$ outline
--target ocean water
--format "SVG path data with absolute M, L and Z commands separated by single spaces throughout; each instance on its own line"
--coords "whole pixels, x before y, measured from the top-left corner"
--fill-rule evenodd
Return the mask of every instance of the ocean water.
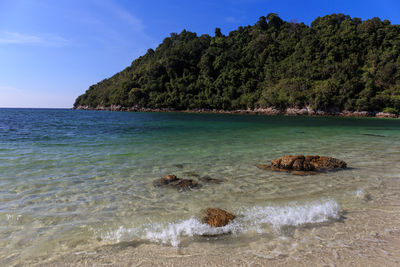
M 400 120 L 392 119 L 234 115 L 174 113 L 134 113 L 56 109 L 0 109 L 0 263 L 7 264 L 21 263 L 34 259 L 38 262 L 55 255 L 92 251 L 99 247 L 130 242 L 157 244 L 161 247 L 186 247 L 196 244 L 217 242 L 219 247 L 233 247 L 246 251 L 252 242 L 270 240 L 284 246 L 293 246 L 287 239 L 291 231 L 300 227 L 318 228 L 322 225 L 329 227 L 346 220 L 346 216 L 375 209 L 377 204 L 372 201 L 387 193 L 381 187 L 386 180 L 397 181 L 400 177 Z M 290 174 L 260 170 L 254 166 L 288 154 L 315 154 L 335 157 L 346 161 L 350 169 L 310 176 L 295 176 Z M 205 184 L 199 189 L 181 192 L 174 189 L 153 187 L 152 181 L 169 174 L 196 180 L 198 176 L 208 176 L 223 180 L 222 184 Z M 220 228 L 211 228 L 197 220 L 201 210 L 208 207 L 219 207 L 235 213 L 237 217 L 231 224 Z M 209 237 L 218 234 L 217 241 Z

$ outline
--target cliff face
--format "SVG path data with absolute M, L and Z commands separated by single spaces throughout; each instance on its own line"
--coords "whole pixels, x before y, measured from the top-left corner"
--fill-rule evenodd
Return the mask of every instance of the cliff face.
M 155 51 L 151 49 L 143 56 L 133 61 L 131 65 L 121 72 L 90 87 L 85 93 L 76 99 L 74 108 L 118 110 L 172 110 L 256 110 L 271 107 L 280 111 L 303 108 L 327 112 L 344 110 L 355 111 L 381 112 L 396 114 L 400 109 L 400 26 L 375 18 L 365 21 L 340 14 L 335 14 L 316 18 L 309 27 L 303 23 L 285 22 L 275 14 L 270 14 L 266 17 L 261 17 L 254 26 L 240 27 L 225 37 L 217 27 L 214 38 L 207 35 L 200 36 L 184 30 L 179 34 L 173 33 L 160 44 Z

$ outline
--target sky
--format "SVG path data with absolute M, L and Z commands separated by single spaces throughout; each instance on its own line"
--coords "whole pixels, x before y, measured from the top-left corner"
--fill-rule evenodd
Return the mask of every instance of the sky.
M 63 108 L 71 108 L 77 96 L 83 94 L 91 85 L 111 76 L 129 66 L 134 59 L 144 54 L 148 48 L 154 48 L 173 32 L 179 33 L 184 29 L 201 34 L 213 35 L 216 27 L 220 27 L 225 35 L 241 26 L 254 25 L 260 16 L 265 16 L 273 11 L 286 21 L 295 20 L 309 25 L 316 17 L 334 13 L 342 13 L 365 20 L 374 17 L 390 20 L 394 24 L 400 24 L 400 1 L 394 0 L 319 1 L 251 0 L 192 1 L 188 0 L 58 0 L 0 0 L 0 107 Z

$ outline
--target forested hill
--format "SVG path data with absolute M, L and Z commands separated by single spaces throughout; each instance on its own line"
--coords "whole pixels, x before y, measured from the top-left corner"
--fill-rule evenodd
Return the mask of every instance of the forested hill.
M 215 31 L 215 36 L 201 35 L 184 30 L 179 34 L 173 33 L 160 44 L 155 50 L 149 49 L 146 54 L 133 61 L 129 67 L 111 77 L 91 86 L 85 93 L 77 98 L 74 107 L 96 108 L 117 105 L 124 107 L 191 109 L 217 109 L 230 110 L 272 107 L 279 109 L 309 107 L 322 110 L 379 111 L 383 110 L 395 113 L 400 109 L 400 25 L 391 25 L 390 21 L 373 18 L 365 21 L 342 14 L 334 14 L 316 18 L 309 27 L 303 23 L 283 21 L 277 14 L 272 13 L 265 17 L 261 17 L 255 25 L 238 28 L 227 35 L 223 35 L 218 27 Z

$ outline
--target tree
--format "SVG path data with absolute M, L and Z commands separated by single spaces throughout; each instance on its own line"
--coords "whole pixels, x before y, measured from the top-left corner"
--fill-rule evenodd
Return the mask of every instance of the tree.
M 162 107 L 180 109 L 195 108 L 240 109 L 259 107 L 272 107 L 281 108 L 311 106 L 317 109 L 337 109 L 380 111 L 390 108 L 400 110 L 400 26 L 378 18 L 373 18 L 365 21 L 342 14 L 333 14 L 317 18 L 312 22 L 310 27 L 302 23 L 284 21 L 275 13 L 270 13 L 266 17 L 261 16 L 254 26 L 241 27 L 224 36 L 219 28 L 215 28 L 215 36 L 201 35 L 185 30 L 180 33 L 171 33 L 155 50 L 149 49 L 146 54 L 133 61 L 131 65 L 113 76 L 89 87 L 87 91 L 76 99 L 74 106 L 88 106 L 94 108 L 101 106 L 120 105 L 129 107 L 138 106 L 152 108 Z

